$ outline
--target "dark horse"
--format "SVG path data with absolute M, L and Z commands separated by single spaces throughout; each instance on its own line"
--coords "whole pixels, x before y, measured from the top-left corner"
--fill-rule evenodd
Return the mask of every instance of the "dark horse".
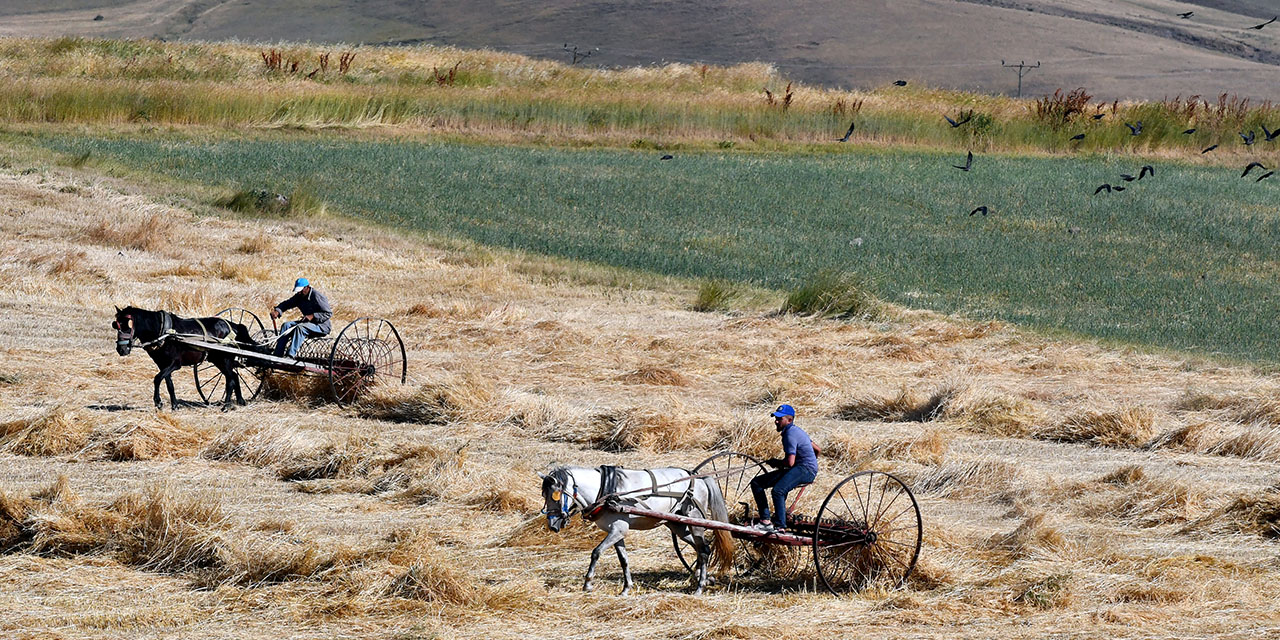
M 172 409 L 179 407 L 171 375 L 183 366 L 193 366 L 207 359 L 216 366 L 225 378 L 224 411 L 231 409 L 233 389 L 238 404 L 245 405 L 233 356 L 215 351 L 203 351 L 164 337 L 174 334 L 205 337 L 212 340 L 225 341 L 230 336 L 242 344 L 236 347 L 253 349 L 255 344 L 246 326 L 218 317 L 208 317 L 196 319 L 182 318 L 166 311 L 151 311 L 130 306 L 123 309 L 116 307 L 116 319 L 111 325 L 117 332 L 116 350 L 120 356 L 128 356 L 136 339 L 160 369 L 154 380 L 154 402 L 157 409 L 163 408 L 160 393 L 160 380 L 166 381 Z

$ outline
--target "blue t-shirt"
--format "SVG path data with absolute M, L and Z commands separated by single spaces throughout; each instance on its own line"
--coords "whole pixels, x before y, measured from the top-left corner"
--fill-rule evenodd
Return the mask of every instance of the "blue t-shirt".
M 817 460 L 812 445 L 811 440 L 807 433 L 793 423 L 780 432 L 785 456 L 796 455 L 795 465 L 809 470 L 816 475 L 818 468 Z

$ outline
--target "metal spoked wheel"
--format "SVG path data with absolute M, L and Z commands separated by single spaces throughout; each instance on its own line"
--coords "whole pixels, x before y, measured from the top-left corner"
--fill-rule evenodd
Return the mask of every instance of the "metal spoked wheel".
M 816 519 L 813 552 L 814 565 L 823 586 L 833 593 L 862 589 L 875 584 L 894 589 L 904 585 L 917 561 L 922 543 L 922 520 L 916 499 L 907 485 L 891 474 L 875 471 L 863 471 L 848 477 L 835 487 L 823 502 Z
M 716 473 L 715 480 L 719 486 L 730 516 L 730 523 L 739 524 L 750 520 L 754 502 L 750 488 L 750 481 L 763 470 L 763 462 L 751 455 L 724 450 L 700 462 L 692 471 L 694 475 Z M 747 575 L 757 566 L 759 553 L 748 540 L 735 540 L 734 572 L 738 575 Z M 687 558 L 696 558 L 694 551 L 673 535 L 673 544 L 678 557 L 687 570 L 693 572 L 694 564 Z
M 352 401 L 365 391 L 379 384 L 405 383 L 407 379 L 407 362 L 405 348 L 398 332 L 392 324 L 384 319 L 367 317 L 357 319 L 346 326 L 334 341 L 329 356 L 329 383 L 334 399 L 342 405 Z
M 220 400 L 224 391 L 224 375 L 207 357 L 194 367 L 194 377 L 198 393 L 205 405 Z M 232 307 L 220 311 L 214 315 L 245 326 L 255 341 L 261 342 L 268 334 L 261 320 L 252 312 L 242 308 Z M 246 366 L 243 358 L 236 358 L 235 362 L 240 376 L 242 393 L 246 402 L 256 398 L 260 391 L 266 372 L 263 368 Z

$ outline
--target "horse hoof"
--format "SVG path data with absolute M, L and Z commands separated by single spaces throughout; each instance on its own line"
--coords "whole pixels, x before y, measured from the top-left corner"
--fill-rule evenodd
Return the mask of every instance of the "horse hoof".
M 234 409 L 234 405 L 230 404 L 225 404 L 224 406 L 223 404 L 221 411 L 224 413 L 232 411 Z
M 593 591 L 593 587 L 591 583 L 589 582 L 588 582 L 584 584 L 583 588 L 583 592 L 589 593 Z

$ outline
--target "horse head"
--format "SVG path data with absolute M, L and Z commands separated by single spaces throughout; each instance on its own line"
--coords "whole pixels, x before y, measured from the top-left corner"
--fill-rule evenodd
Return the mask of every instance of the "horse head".
M 576 495 L 576 485 L 572 475 L 566 468 L 559 468 L 542 477 L 542 494 L 544 498 L 544 507 L 543 511 L 547 517 L 548 528 L 553 532 L 559 532 L 568 522 L 569 518 L 578 505 L 572 496 Z
M 136 326 L 134 316 L 137 309 L 131 306 L 122 309 L 116 305 L 116 312 L 115 319 L 112 323 L 112 328 L 117 331 L 116 347 L 117 353 L 121 356 L 127 356 L 131 351 L 135 334 Z

